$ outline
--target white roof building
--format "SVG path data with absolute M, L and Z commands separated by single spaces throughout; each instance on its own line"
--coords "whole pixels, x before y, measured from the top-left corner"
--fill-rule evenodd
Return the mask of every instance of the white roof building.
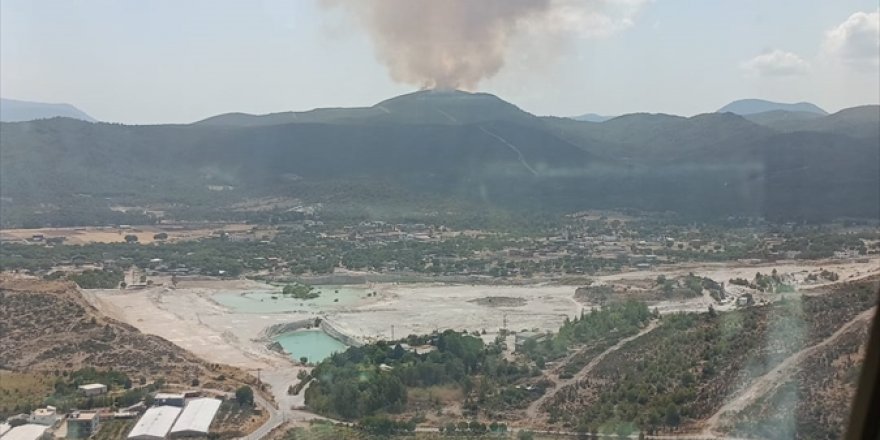
M 155 440 L 164 439 L 176 420 L 182 409 L 174 406 L 157 406 L 149 408 L 137 422 L 129 434 L 127 438 L 133 440 Z
M 170 437 L 206 436 L 210 426 L 220 407 L 222 401 L 212 398 L 196 398 L 188 402 L 175 423 L 170 432 Z
M 11 429 L 2 436 L 2 440 L 36 440 L 40 438 L 48 428 L 48 426 L 32 424 L 24 424 Z
M 89 396 L 97 395 L 106 393 L 108 389 L 106 385 L 98 383 L 94 383 L 92 384 L 86 384 L 78 386 L 78 389 L 86 395 Z

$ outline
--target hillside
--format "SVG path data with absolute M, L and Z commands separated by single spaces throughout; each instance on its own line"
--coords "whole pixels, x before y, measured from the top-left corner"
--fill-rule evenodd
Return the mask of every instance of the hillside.
M 817 113 L 802 111 L 770 110 L 770 111 L 743 115 L 745 119 L 758 124 L 772 127 L 777 124 L 782 124 L 794 121 L 809 121 L 822 118 L 824 116 Z
M 230 389 L 245 380 L 246 374 L 233 368 L 205 363 L 190 353 L 157 336 L 145 335 L 132 327 L 104 316 L 88 303 L 74 284 L 66 282 L 50 282 L 37 280 L 2 277 L 0 281 L 0 369 L 24 372 L 72 370 L 88 367 L 104 370 L 110 369 L 135 377 L 162 379 L 168 383 L 188 384 L 194 379 L 199 379 L 203 386 L 225 389 Z M 226 378 L 218 380 L 221 375 Z
M 867 320 L 876 309 L 878 280 L 874 278 L 836 285 L 831 292 L 820 291 L 768 305 L 721 313 L 664 315 L 658 328 L 622 347 L 601 360 L 582 381 L 559 390 L 541 409 L 549 415 L 551 423 L 591 430 L 601 427 L 607 429 L 625 420 L 651 432 L 672 433 L 680 429 L 703 430 L 726 403 L 737 399 L 754 397 L 755 403 L 742 410 L 722 413 L 721 430 L 743 435 L 747 438 L 837 438 L 854 392 L 855 370 L 867 341 Z M 765 395 L 750 395 L 752 384 L 786 382 L 781 388 L 757 386 L 754 391 Z M 842 375 L 829 374 L 830 361 L 839 359 Z M 793 389 L 798 395 L 815 397 L 801 401 L 791 394 Z M 784 371 L 773 371 L 780 365 L 792 365 Z M 737 422 L 729 425 L 731 417 Z
M 820 115 L 827 115 L 827 112 L 814 104 L 806 102 L 792 103 L 782 103 L 758 99 L 743 99 L 734 101 L 726 105 L 717 111 L 717 113 L 723 113 L 728 112 L 740 115 L 748 115 L 773 111 L 802 112 L 814 113 Z
M 821 220 L 837 217 L 877 217 L 880 210 L 879 113 L 876 106 L 851 109 L 807 122 L 807 126 L 785 129 L 762 125 L 728 112 L 685 117 L 634 113 L 598 123 L 561 118 L 538 118 L 492 95 L 450 91 L 421 91 L 383 101 L 370 108 L 328 109 L 265 116 L 225 115 L 190 125 L 132 126 L 88 123 L 65 119 L 3 124 L 0 134 L 0 206 L 3 225 L 63 225 L 149 222 L 143 214 L 111 212 L 110 206 L 141 206 L 165 212 L 170 218 L 203 219 L 230 216 L 229 206 L 253 197 L 289 197 L 362 216 L 429 210 L 441 205 L 463 214 L 472 208 L 554 213 L 563 213 L 592 208 L 631 208 L 655 211 L 674 211 L 691 218 L 719 218 L 742 215 L 791 220 Z
M 822 132 L 867 139 L 874 139 L 880 136 L 880 105 L 869 105 L 845 109 L 827 116 L 813 119 L 792 119 L 771 121 L 767 125 L 779 131 L 788 132 Z
M 5 122 L 15 122 L 64 117 L 90 122 L 95 122 L 96 120 L 84 112 L 69 104 L 55 104 L 24 101 L 10 99 L 0 98 L 0 121 Z

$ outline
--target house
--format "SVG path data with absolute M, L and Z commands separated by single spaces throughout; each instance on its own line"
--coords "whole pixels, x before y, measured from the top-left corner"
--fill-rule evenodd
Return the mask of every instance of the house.
M 736 299 L 736 305 L 739 306 L 748 306 L 754 304 L 754 300 L 752 295 L 750 293 L 746 293 Z
M 100 417 L 98 413 L 94 412 L 74 412 L 67 418 L 67 439 L 84 439 L 89 437 L 97 431 L 100 421 Z
M 77 388 L 82 394 L 88 397 L 106 394 L 108 389 L 106 385 L 97 383 L 87 384 L 81 385 Z
M 56 408 L 53 406 L 48 406 L 45 408 L 40 408 L 33 411 L 30 418 L 30 422 L 36 424 L 47 426 L 53 426 L 58 419 Z

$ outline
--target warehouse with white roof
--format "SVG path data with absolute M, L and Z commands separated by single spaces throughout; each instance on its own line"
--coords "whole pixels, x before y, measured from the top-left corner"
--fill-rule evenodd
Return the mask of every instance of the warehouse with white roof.
M 127 438 L 131 440 L 159 440 L 164 439 L 177 419 L 181 412 L 181 408 L 173 406 L 157 406 L 149 408 L 137 422 L 129 434 Z
M 219 409 L 221 404 L 220 400 L 212 398 L 199 398 L 189 400 L 171 430 L 169 436 L 173 438 L 188 437 L 204 437 L 208 435 L 209 428 Z
M 42 437 L 45 432 L 48 428 L 48 426 L 33 424 L 25 424 L 10 429 L 6 433 L 2 435 L 2 440 L 36 440 Z

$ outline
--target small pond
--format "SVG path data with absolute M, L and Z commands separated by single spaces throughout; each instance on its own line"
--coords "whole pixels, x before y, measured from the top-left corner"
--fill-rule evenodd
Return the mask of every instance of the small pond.
M 365 287 L 339 286 L 315 286 L 315 291 L 321 295 L 317 298 L 305 300 L 282 296 L 280 287 L 276 290 L 256 290 L 244 292 L 236 291 L 219 291 L 211 297 L 214 301 L 236 312 L 243 313 L 280 313 L 300 311 L 319 311 L 341 306 L 353 305 L 365 298 L 370 291 Z
M 347 349 L 346 345 L 319 329 L 313 330 L 300 330 L 279 335 L 274 338 L 290 356 L 293 359 L 298 361 L 302 357 L 307 357 L 309 362 L 317 363 L 337 352 L 341 352 Z

